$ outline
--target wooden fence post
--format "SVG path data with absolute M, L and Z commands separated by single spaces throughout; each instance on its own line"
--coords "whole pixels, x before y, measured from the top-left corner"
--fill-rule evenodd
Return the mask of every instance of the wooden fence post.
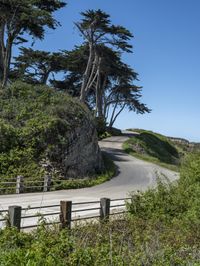
M 109 220 L 110 210 L 110 199 L 108 198 L 101 198 L 100 201 L 100 220 L 103 221 L 107 221 Z
M 11 227 L 15 227 L 19 230 L 20 230 L 21 222 L 21 208 L 22 210 L 21 206 L 9 206 L 8 211 L 9 218 L 9 222 Z
M 44 186 L 43 191 L 46 192 L 50 190 L 51 182 L 51 176 L 50 175 L 46 175 L 45 177 L 44 175 Z
M 24 191 L 23 176 L 17 176 L 16 185 L 16 194 L 19 194 L 23 192 Z
M 72 201 L 60 201 L 60 212 L 61 212 L 60 216 L 61 228 L 69 228 L 69 229 L 71 228 L 72 212 Z

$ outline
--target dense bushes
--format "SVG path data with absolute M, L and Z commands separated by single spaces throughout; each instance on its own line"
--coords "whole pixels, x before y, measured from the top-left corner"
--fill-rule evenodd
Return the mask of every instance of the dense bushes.
M 181 175 L 179 180 L 175 183 L 170 184 L 159 180 L 157 189 L 151 189 L 144 193 L 140 193 L 133 195 L 131 204 L 128 204 L 130 212 L 131 218 L 142 222 L 145 227 L 144 233 L 149 227 L 157 235 L 159 243 L 164 244 L 164 249 L 169 249 L 169 254 L 170 258 L 177 258 L 176 264 L 173 260 L 166 261 L 172 265 L 199 265 L 198 262 L 200 259 L 200 254 L 199 250 L 200 246 L 200 179 L 200 153 L 190 155 L 186 158 L 181 169 Z
M 200 212 L 196 210 L 198 210 L 198 206 L 200 206 L 200 154 L 196 153 L 191 155 L 186 158 L 181 169 L 180 179 L 174 183 L 169 183 L 167 180 L 159 179 L 157 188 L 153 189 L 149 189 L 147 192 L 139 193 L 133 195 L 131 204 L 129 206 L 131 215 L 142 218 L 143 217 L 148 220 L 151 219 L 159 219 L 171 223 L 175 219 L 181 219 L 182 222 L 189 217 L 192 212 L 193 214 L 193 218 L 198 218 L 192 222 L 194 223 L 199 222 L 200 226 Z
M 159 180 L 157 189 L 152 189 L 146 192 L 133 195 L 132 202 L 127 206 L 130 212 L 128 216 L 122 216 L 106 224 L 89 223 L 84 226 L 76 226 L 70 231 L 65 230 L 59 231 L 57 227 L 51 229 L 45 228 L 43 222 L 38 229 L 30 234 L 19 233 L 14 229 L 6 229 L 0 231 L 0 265 L 83 265 L 97 265 L 101 266 L 112 265 L 156 266 L 167 265 L 187 265 L 198 266 L 200 259 L 200 175 L 199 154 L 188 157 L 185 161 L 181 173 L 181 178 L 177 183 L 171 184 L 165 184 Z
M 76 128 L 82 124 L 86 120 L 92 120 L 88 110 L 76 100 L 63 93 L 54 90 L 46 86 L 32 85 L 19 82 L 16 82 L 1 92 L 0 103 L 0 180 L 7 179 L 22 175 L 26 178 L 30 177 L 38 179 L 44 175 L 44 169 L 41 162 L 47 158 L 56 164 L 61 156 L 55 156 L 57 150 L 62 152 L 68 144 L 70 133 Z

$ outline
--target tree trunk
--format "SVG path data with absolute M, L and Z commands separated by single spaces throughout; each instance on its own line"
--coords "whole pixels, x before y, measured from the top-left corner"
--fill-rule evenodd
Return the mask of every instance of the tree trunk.
M 113 116 L 112 120 L 109 125 L 109 127 L 113 127 L 114 124 L 117 118 L 124 109 L 126 104 L 124 104 L 121 108 L 119 112 L 114 116 Z
M 97 78 L 98 73 L 97 69 L 98 70 L 99 59 L 98 58 L 96 54 L 95 55 L 95 56 L 92 66 L 90 73 L 91 72 L 89 76 L 88 81 L 85 88 L 86 93 L 88 93 L 93 84 Z M 96 74 L 95 72 L 96 69 Z
M 41 83 L 42 85 L 46 85 L 50 74 L 52 72 L 49 70 L 45 73 L 44 73 L 43 77 L 41 79 Z
M 3 78 L 3 72 L 4 66 L 3 68 L 4 54 L 5 50 L 4 43 L 4 25 L 2 25 L 4 24 L 0 25 L 0 79 L 2 82 Z
M 105 94 L 107 79 L 107 75 L 104 74 L 103 82 L 102 87 L 102 110 L 105 121 L 106 121 L 106 99 Z
M 103 89 L 101 85 L 102 85 L 101 82 L 101 74 L 100 70 L 101 58 L 99 59 L 98 72 L 98 77 L 96 87 L 96 103 L 97 113 L 97 117 L 102 118 L 103 118 L 103 95 L 102 91 Z
M 10 68 L 10 64 L 12 51 L 12 40 L 11 36 L 8 36 L 6 47 L 3 60 L 3 73 L 2 88 L 3 88 L 7 85 L 9 72 Z
M 86 89 L 86 85 L 87 87 L 88 80 L 90 76 L 90 73 L 92 66 L 94 54 L 93 47 L 94 46 L 90 45 L 89 54 L 89 56 L 87 64 L 86 69 L 83 75 L 83 79 L 81 87 L 80 100 L 81 102 L 85 102 L 87 94 Z
M 110 107 L 111 106 L 106 104 L 105 107 L 106 105 L 104 113 L 105 115 L 104 114 L 105 118 L 105 121 L 107 121 L 109 113 Z
M 116 102 L 114 107 L 113 110 L 110 121 L 109 126 L 110 127 L 112 127 L 113 123 L 113 121 L 115 113 L 117 106 L 118 102 Z
M 103 108 L 102 103 L 102 92 L 100 84 L 97 84 L 96 93 L 96 101 L 97 113 L 97 117 L 101 117 L 102 119 L 103 115 L 103 113 L 102 106 Z M 99 81 L 98 83 L 100 83 Z

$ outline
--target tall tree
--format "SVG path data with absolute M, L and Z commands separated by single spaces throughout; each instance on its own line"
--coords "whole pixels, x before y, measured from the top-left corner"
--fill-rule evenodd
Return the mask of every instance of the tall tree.
M 0 0 L 0 75 L 2 82 L 2 88 L 6 85 L 8 78 L 10 68 L 10 64 L 12 55 L 12 47 L 14 44 L 17 45 L 27 41 L 24 36 L 26 32 L 34 38 L 44 39 L 45 27 L 54 29 L 60 24 L 53 18 L 53 12 L 65 6 L 67 4 L 60 0 Z
M 130 111 L 134 111 L 142 114 L 146 112 L 150 112 L 150 109 L 147 108 L 145 104 L 141 103 L 140 99 L 142 95 L 141 94 L 141 87 L 134 85 L 134 81 L 139 79 L 137 79 L 138 74 L 131 68 L 126 64 L 121 61 L 121 54 L 101 44 L 98 48 L 98 52 L 101 59 L 101 63 L 98 67 L 98 76 L 97 83 L 95 83 L 96 89 L 96 117 L 102 118 L 106 121 L 109 116 L 109 111 L 112 112 L 110 120 L 109 125 L 112 126 L 121 112 L 127 107 Z
M 125 28 L 121 26 L 116 26 L 112 24 L 111 25 L 110 16 L 104 12 L 100 10 L 89 10 L 81 13 L 83 17 L 81 21 L 75 24 L 79 30 L 83 37 L 89 48 L 89 55 L 86 67 L 83 76 L 80 98 L 81 101 L 85 102 L 87 95 L 93 84 L 98 75 L 99 69 L 98 67 L 101 62 L 101 58 L 97 54 L 96 48 L 99 44 L 103 44 L 109 46 L 115 47 L 116 49 L 120 49 L 127 52 L 131 52 L 132 47 L 128 42 L 133 35 Z
M 92 74 L 94 82 L 91 81 L 90 89 L 86 98 L 86 103 L 94 112 L 95 117 L 96 117 L 112 126 L 121 112 L 125 109 L 143 114 L 151 111 L 141 102 L 142 88 L 134 85 L 134 81 L 137 80 L 138 74 L 121 60 L 121 53 L 110 48 L 104 45 L 100 45 L 96 46 L 96 55 L 101 58 L 101 62 L 97 67 L 98 71 Z M 85 65 L 87 64 L 89 56 L 89 46 L 86 44 L 79 47 L 75 47 L 75 49 L 69 52 L 65 51 L 67 58 L 66 71 L 67 75 L 63 81 L 54 81 L 53 85 L 60 89 L 65 90 L 73 96 L 77 97 L 80 96 L 82 80 L 83 80 L 83 74 L 85 70 Z

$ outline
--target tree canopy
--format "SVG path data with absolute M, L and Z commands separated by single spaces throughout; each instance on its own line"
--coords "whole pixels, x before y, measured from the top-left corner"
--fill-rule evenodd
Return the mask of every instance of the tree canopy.
M 6 85 L 8 78 L 10 68 L 10 64 L 12 55 L 12 48 L 13 44 L 16 45 L 21 44 L 28 41 L 24 36 L 25 32 L 34 38 L 42 39 L 44 38 L 45 28 L 55 29 L 59 24 L 53 16 L 53 12 L 65 6 L 66 4 L 65 2 L 58 0 L 0 0 L 0 65 L 0 75 L 2 82 L 3 87 Z
M 11 80 L 19 79 L 28 83 L 35 84 L 48 84 L 56 89 L 64 91 L 70 94 L 74 97 L 77 97 L 88 106 L 95 116 L 111 127 L 112 127 L 117 118 L 124 109 L 142 114 L 152 111 L 145 104 L 141 102 L 142 92 L 142 87 L 135 84 L 138 80 L 138 74 L 122 60 L 123 53 L 132 53 L 132 48 L 131 39 L 133 36 L 129 30 L 119 25 L 112 25 L 110 15 L 100 10 L 89 10 L 81 13 L 82 19 L 74 24 L 83 37 L 83 42 L 80 46 L 76 46 L 70 51 L 64 50 L 56 52 L 41 51 L 30 48 L 20 47 L 20 54 L 16 57 L 12 63 L 13 68 L 9 71 L 10 65 L 12 45 L 17 45 L 27 41 L 24 37 L 24 33 L 28 33 L 34 38 L 44 39 L 45 27 L 54 29 L 60 24 L 54 18 L 52 13 L 65 5 L 63 1 L 22 0 L 24 1 L 14 0 L 5 1 L 0 0 L 3 8 L 0 12 L 5 11 L 0 21 L 1 29 L 1 40 L 5 33 L 6 35 L 0 43 L 1 48 L 0 57 L 4 59 L 0 61 L 0 74 L 2 77 L 4 87 L 6 83 L 5 74 L 7 68 L 7 80 L 8 78 L 8 72 Z M 6 64 L 6 55 L 9 59 Z M 14 21 L 10 18 L 12 14 Z M 10 48 L 8 44 L 10 41 Z M 33 13 L 30 12 L 34 9 Z
M 81 21 L 76 23 L 75 24 L 82 35 L 89 48 L 89 55 L 88 60 L 83 76 L 83 80 L 81 88 L 80 100 L 84 102 L 89 91 L 92 85 L 91 81 L 95 82 L 94 77 L 98 71 L 98 65 L 100 64 L 101 60 L 97 52 L 97 48 L 99 45 L 110 46 L 127 52 L 131 52 L 132 45 L 128 43 L 132 35 L 127 29 L 121 26 L 116 26 L 111 24 L 110 17 L 111 16 L 100 10 L 90 10 L 81 13 L 82 17 L 83 17 Z
M 67 68 L 64 66 L 66 59 L 66 58 L 64 54 L 60 52 L 52 53 L 44 51 L 34 50 L 30 48 L 26 48 L 22 47 L 21 49 L 20 47 L 21 54 L 17 57 L 15 57 L 14 68 L 11 73 L 14 79 L 15 77 L 20 78 L 24 81 L 30 83 L 37 84 L 46 84 L 49 79 L 50 75 L 58 72 L 61 71 Z

